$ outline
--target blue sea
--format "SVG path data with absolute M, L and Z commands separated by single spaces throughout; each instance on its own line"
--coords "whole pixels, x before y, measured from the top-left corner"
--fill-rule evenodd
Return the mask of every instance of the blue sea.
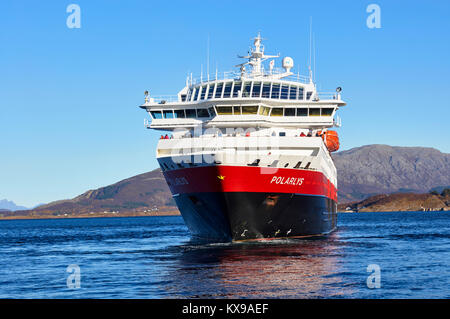
M 193 242 L 180 216 L 158 217 L 22 220 L 0 221 L 0 298 L 450 298 L 450 212 L 397 212 L 393 213 L 370 213 L 338 214 L 338 230 L 327 237 L 312 240 L 282 239 L 273 241 L 219 244 Z

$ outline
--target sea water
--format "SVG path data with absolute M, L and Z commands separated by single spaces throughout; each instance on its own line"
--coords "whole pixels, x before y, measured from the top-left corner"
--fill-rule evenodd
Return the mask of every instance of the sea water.
M 389 213 L 360 213 L 338 214 L 338 230 L 327 237 L 309 240 L 283 239 L 259 242 L 231 243 L 200 243 L 192 241 L 181 216 L 153 217 L 23 220 L 0 220 L 0 298 L 450 298 L 450 212 L 393 212 Z

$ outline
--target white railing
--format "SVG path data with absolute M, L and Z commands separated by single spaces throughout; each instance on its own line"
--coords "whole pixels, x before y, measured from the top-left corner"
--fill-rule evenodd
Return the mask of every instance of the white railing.
M 159 95 L 157 96 L 152 96 L 146 99 L 145 103 L 155 104 L 153 103 L 162 104 L 173 102 L 178 102 L 178 95 Z
M 194 78 L 188 78 L 188 85 L 193 86 L 205 83 L 210 81 L 221 80 L 233 80 L 245 79 L 257 81 L 259 80 L 263 81 L 265 80 L 270 81 L 276 79 L 276 76 L 285 73 L 285 70 L 280 68 L 275 68 L 270 72 L 266 71 L 263 69 L 260 75 L 254 75 L 251 71 L 247 71 L 243 73 L 236 71 L 217 72 L 208 76 L 207 74 L 198 76 Z M 302 83 L 302 84 L 306 84 L 310 83 L 310 77 L 298 74 L 291 74 L 293 75 L 285 76 L 279 80 L 283 80 Z M 275 78 L 272 77 L 275 76 Z
M 179 102 L 178 95 L 161 95 L 157 96 L 152 96 L 146 100 L 146 104 L 163 104 L 168 103 Z M 315 102 L 322 100 L 340 100 L 340 95 L 335 92 L 317 92 L 316 94 L 312 94 L 309 101 Z M 302 100 L 298 100 L 282 99 L 281 97 L 276 99 L 271 100 L 284 100 L 292 102 L 293 101 L 308 101 L 304 99 Z M 262 97 L 254 97 L 250 96 L 245 99 L 259 99 Z M 243 97 L 237 97 L 235 98 L 231 97 L 228 99 L 240 99 Z M 205 100 L 197 100 L 197 102 L 202 101 L 209 100 L 205 96 Z M 211 98 L 214 99 L 216 98 Z

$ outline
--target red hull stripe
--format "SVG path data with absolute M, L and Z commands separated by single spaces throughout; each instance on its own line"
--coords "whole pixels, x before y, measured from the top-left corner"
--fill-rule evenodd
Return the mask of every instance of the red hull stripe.
M 165 171 L 164 175 L 169 186 L 173 194 L 180 194 L 202 192 L 255 192 L 278 193 L 292 193 L 309 195 L 324 196 L 337 201 L 337 189 L 321 172 L 309 170 L 294 169 L 235 166 L 203 166 L 169 171 Z

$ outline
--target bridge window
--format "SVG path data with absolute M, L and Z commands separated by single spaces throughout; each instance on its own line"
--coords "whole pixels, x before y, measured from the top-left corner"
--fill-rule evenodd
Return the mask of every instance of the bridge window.
M 208 110 L 211 118 L 212 117 L 216 116 L 216 115 L 215 111 L 213 107 L 212 107 L 208 108 Z
M 220 115 L 231 115 L 233 114 L 233 110 L 231 106 L 216 106 L 217 114 Z
M 312 92 L 307 92 L 307 94 L 306 99 L 309 100 L 312 94 Z
M 164 110 L 163 113 L 164 118 L 171 118 L 175 117 L 173 115 L 173 111 L 171 110 Z
M 234 115 L 241 115 L 241 107 L 239 106 L 234 106 L 233 109 Z
M 284 99 L 288 99 L 289 87 L 289 85 L 282 85 L 281 88 L 281 97 L 279 98 Z
M 238 81 L 237 81 L 235 82 L 234 83 L 234 87 L 232 97 L 234 98 L 239 97 L 239 91 L 241 91 L 242 87 L 242 82 Z
M 193 89 L 194 91 L 194 96 L 193 101 L 196 101 L 198 97 L 199 92 L 199 88 L 198 87 Z
M 177 118 L 185 118 L 185 114 L 184 110 L 174 110 L 174 117 Z
M 223 83 L 221 82 L 222 83 L 218 83 L 216 87 L 215 98 L 221 98 L 222 94 L 223 87 Z
M 202 109 L 197 109 L 197 116 L 200 118 L 205 118 L 209 117 L 209 114 L 207 109 L 205 108 L 200 108 Z
M 259 110 L 259 115 L 262 115 L 267 116 L 269 114 L 270 110 L 270 108 L 269 107 L 261 106 Z
M 186 94 L 182 94 L 181 97 L 181 101 L 184 102 L 186 101 L 186 97 L 187 95 Z
M 278 99 L 280 94 L 280 84 L 274 83 L 272 85 L 271 98 L 274 99 Z
M 298 87 L 296 86 L 291 85 L 290 87 L 289 94 L 289 98 L 290 100 L 294 100 L 297 99 L 297 95 Z
M 284 111 L 284 116 L 295 116 L 295 108 L 285 108 Z
M 253 84 L 252 97 L 254 97 L 259 98 L 261 93 L 260 90 L 261 92 L 261 82 L 254 82 Z
M 245 82 L 244 88 L 243 90 L 242 97 L 250 97 L 251 82 Z
M 263 85 L 262 94 L 262 98 L 270 98 L 270 93 L 271 83 L 264 83 Z
M 188 91 L 187 95 L 187 99 L 185 100 L 189 101 L 190 101 L 190 100 L 192 96 L 193 88 L 189 88 Z
M 322 108 L 321 112 L 321 116 L 332 116 L 332 114 L 334 110 L 334 108 Z
M 304 98 L 304 89 L 303 87 L 299 87 L 298 95 L 298 99 L 301 100 L 305 99 Z
M 209 99 L 213 97 L 213 95 L 215 84 L 210 84 L 208 93 L 208 97 L 207 98 Z
M 154 119 L 162 119 L 162 115 L 161 111 L 151 111 L 151 114 Z
M 231 93 L 232 85 L 234 83 L 230 82 L 227 82 L 225 85 L 224 89 L 223 98 L 229 98 Z
M 196 115 L 196 110 L 194 109 L 187 109 L 185 110 L 186 114 L 186 118 L 194 118 L 198 117 Z
M 206 84 L 205 87 L 204 85 L 201 89 L 201 95 L 200 99 L 202 100 L 205 99 L 206 92 L 207 88 Z
M 258 108 L 257 104 L 256 106 L 242 106 L 242 114 L 245 115 L 257 114 Z
M 308 116 L 308 109 L 306 108 L 298 108 L 296 109 L 297 111 L 296 115 L 299 116 Z
M 320 108 L 310 108 L 309 111 L 309 116 L 320 116 Z
M 269 115 L 274 116 L 283 116 L 283 108 L 272 108 L 271 114 Z

